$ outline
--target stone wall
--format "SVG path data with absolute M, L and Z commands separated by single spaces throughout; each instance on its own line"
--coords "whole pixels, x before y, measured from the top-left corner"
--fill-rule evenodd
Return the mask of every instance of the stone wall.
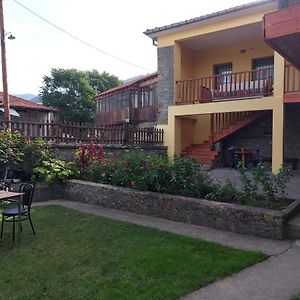
M 225 151 L 232 146 L 237 149 L 243 148 L 255 151 L 258 148 L 262 157 L 272 157 L 272 114 L 270 113 L 242 129 L 228 138 L 223 143 L 223 150 Z M 285 106 L 284 150 L 284 157 L 290 159 L 298 158 L 298 164 L 297 168 L 299 168 L 300 162 L 300 104 L 289 104 Z M 291 165 L 287 163 L 288 167 L 292 167 Z
M 164 47 L 158 48 L 158 85 L 157 89 L 158 97 L 158 124 L 167 124 L 168 120 L 168 107 L 174 103 L 174 46 Z
M 254 235 L 266 238 L 279 239 L 285 238 L 286 234 L 285 230 L 286 216 L 290 213 L 289 208 L 283 211 L 276 211 L 218 202 L 211 201 L 186 197 L 148 192 L 143 192 L 130 189 L 95 183 L 76 180 L 71 180 L 66 183 L 64 194 L 65 199 L 75 201 L 103 206 L 103 207 L 116 209 L 178 221 L 198 225 L 206 226 L 229 231 Z
M 36 182 L 35 185 L 34 195 L 33 198 L 33 202 L 37 202 L 46 201 L 54 199 L 59 199 L 63 198 L 65 185 L 58 183 L 57 183 L 49 185 L 44 182 Z M 11 184 L 11 189 L 14 191 L 18 191 L 21 183 Z M 30 183 L 32 182 L 27 181 Z
M 65 144 L 65 145 L 61 144 L 59 145 L 54 145 L 53 148 L 56 157 L 69 161 L 73 161 L 74 159 L 75 152 L 78 148 L 79 150 L 80 145 Z M 129 146 L 111 145 L 108 145 L 104 146 L 104 151 L 107 156 L 120 158 L 124 156 L 128 151 L 133 149 L 137 149 L 137 147 Z M 163 146 L 154 146 L 148 145 L 150 146 L 145 146 L 141 147 L 143 155 L 147 156 L 148 155 L 165 155 L 167 152 L 167 147 Z M 94 145 L 97 149 L 100 145 Z

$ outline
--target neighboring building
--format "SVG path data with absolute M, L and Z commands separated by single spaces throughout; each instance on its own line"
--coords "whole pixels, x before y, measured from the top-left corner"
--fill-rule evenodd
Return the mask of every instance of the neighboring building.
M 101 126 L 120 124 L 122 124 L 126 121 L 135 125 L 148 125 L 152 126 L 156 124 L 157 118 L 157 73 L 153 73 L 139 78 L 117 87 L 108 90 L 95 96 L 96 106 L 96 125 Z
M 201 163 L 211 166 L 218 165 L 226 165 L 228 149 L 234 147 L 239 155 L 244 156 L 253 152 L 272 161 L 272 169 L 275 173 L 282 164 L 284 159 L 295 162 L 300 158 L 300 83 L 299 79 L 300 57 L 300 1 L 286 1 L 266 0 L 255 2 L 169 25 L 148 30 L 145 32 L 158 47 L 158 126 L 164 129 L 165 141 L 170 155 L 177 154 L 192 155 Z
M 9 98 L 10 102 L 11 118 L 12 121 L 40 122 L 44 122 L 48 121 L 50 122 L 58 118 L 58 110 L 38 104 L 22 98 L 10 95 Z M 4 93 L 0 92 L 0 121 L 3 120 L 3 94 Z

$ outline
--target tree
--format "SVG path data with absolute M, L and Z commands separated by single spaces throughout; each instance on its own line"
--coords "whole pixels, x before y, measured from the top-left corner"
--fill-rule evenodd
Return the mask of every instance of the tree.
M 94 70 L 90 71 L 86 71 L 87 78 L 89 83 L 92 87 L 95 90 L 96 94 L 101 93 L 107 90 L 115 87 L 121 84 L 122 83 L 119 79 L 119 78 L 106 72 L 102 72 L 101 75 L 97 70 Z
M 51 76 L 43 76 L 43 85 L 41 88 L 40 94 L 44 105 L 54 107 L 59 109 L 63 120 L 65 121 L 88 122 L 94 122 L 95 116 L 95 102 L 93 98 L 97 93 L 102 92 L 108 89 L 116 86 L 120 84 L 120 80 L 115 76 L 104 72 L 101 75 L 97 70 L 87 71 L 81 71 L 74 69 L 54 69 L 51 70 Z

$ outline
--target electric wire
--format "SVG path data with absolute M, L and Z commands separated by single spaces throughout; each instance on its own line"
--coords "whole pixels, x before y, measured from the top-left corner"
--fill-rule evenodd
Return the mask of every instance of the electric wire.
M 67 31 L 61 27 L 48 20 L 32 10 L 23 4 L 16 0 L 12 0 L 16 3 L 37 17 L 50 25 L 60 31 L 81 43 L 101 53 L 111 57 L 117 60 L 127 64 L 143 70 L 152 72 L 154 71 L 150 69 L 131 62 L 119 57 L 114 55 L 95 46 L 90 43 L 85 41 L 78 37 Z

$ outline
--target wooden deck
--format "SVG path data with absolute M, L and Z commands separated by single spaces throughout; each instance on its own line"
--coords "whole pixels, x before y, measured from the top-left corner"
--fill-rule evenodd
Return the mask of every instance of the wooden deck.
M 263 27 L 264 40 L 275 50 L 288 60 L 300 70 L 300 58 L 299 54 L 300 44 L 300 4 L 295 4 L 290 6 L 265 15 L 263 19 Z

